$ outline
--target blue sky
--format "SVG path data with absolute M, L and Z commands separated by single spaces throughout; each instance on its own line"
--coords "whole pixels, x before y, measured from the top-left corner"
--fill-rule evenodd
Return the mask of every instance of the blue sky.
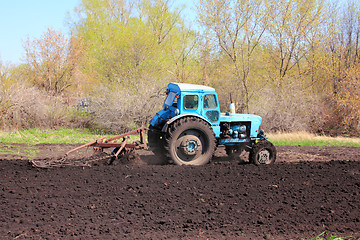
M 43 33 L 49 28 L 52 28 L 58 31 L 60 30 L 64 33 L 68 33 L 67 20 L 67 13 L 71 13 L 74 9 L 81 1 L 79 0 L 0 0 L 0 30 L 1 34 L 0 41 L 0 59 L 4 64 L 12 63 L 17 64 L 22 63 L 21 58 L 24 58 L 24 51 L 23 44 L 27 39 L 40 38 Z
M 82 0 L 0 0 L 0 31 L 1 35 L 0 40 L 0 62 L 7 64 L 21 64 L 25 53 L 23 46 L 24 42 L 28 39 L 40 38 L 43 33 L 49 28 L 52 28 L 65 34 L 69 32 L 69 28 L 67 24 L 68 13 L 73 13 L 74 8 L 80 4 Z M 174 3 L 179 4 L 183 3 L 190 7 L 192 0 L 174 0 Z

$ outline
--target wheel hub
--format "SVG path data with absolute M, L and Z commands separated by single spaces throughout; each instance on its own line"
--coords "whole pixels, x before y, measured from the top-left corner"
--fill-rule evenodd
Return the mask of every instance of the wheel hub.
M 267 149 L 263 149 L 265 150 L 260 151 L 258 155 L 259 159 L 259 162 L 262 164 L 266 164 L 270 162 L 271 161 L 270 158 L 270 153 Z
M 181 145 L 181 150 L 182 150 L 184 154 L 189 155 L 195 155 L 196 153 L 199 149 L 200 144 L 197 140 L 193 139 L 186 139 L 186 141 L 183 141 Z

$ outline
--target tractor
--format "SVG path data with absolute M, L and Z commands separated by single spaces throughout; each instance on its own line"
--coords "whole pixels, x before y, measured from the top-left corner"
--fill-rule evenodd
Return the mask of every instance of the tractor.
M 224 146 L 227 154 L 232 157 L 239 155 L 244 151 L 249 151 L 249 161 L 255 165 L 272 164 L 276 161 L 276 150 L 273 144 L 267 140 L 263 130 L 259 129 L 262 120 L 260 116 L 248 114 L 236 114 L 234 102 L 230 104 L 230 112 L 220 113 L 220 107 L 217 94 L 214 88 L 206 86 L 181 83 L 169 83 L 166 92 L 167 96 L 164 102 L 162 110 L 156 113 L 150 122 L 149 128 L 144 127 L 110 138 L 104 136 L 68 151 L 63 158 L 49 161 L 32 161 L 34 166 L 44 168 L 67 165 L 88 166 L 99 161 L 103 164 L 112 164 L 115 160 L 130 156 L 136 150 L 149 148 L 160 158 L 179 165 L 205 165 L 212 159 L 217 146 Z M 88 147 L 93 147 L 95 156 L 87 161 L 82 160 L 75 162 L 68 158 L 69 154 Z M 130 135 L 139 134 L 139 141 L 129 142 Z M 111 154 L 102 154 L 104 149 L 112 148 Z M 148 130 L 148 144 L 145 134 Z
M 272 164 L 276 161 L 276 149 L 272 143 L 268 141 L 263 130 L 259 129 L 262 119 L 260 116 L 249 114 L 239 114 L 235 112 L 233 102 L 230 106 L 231 112 L 221 113 L 217 94 L 214 88 L 206 86 L 182 83 L 169 83 L 166 92 L 167 96 L 164 102 L 162 110 L 156 113 L 150 122 L 148 133 L 148 145 L 155 155 L 168 160 L 177 165 L 203 165 L 208 163 L 212 158 L 217 147 L 222 145 L 225 146 L 226 153 L 230 156 L 240 155 L 244 151 L 249 151 L 249 161 L 255 165 Z

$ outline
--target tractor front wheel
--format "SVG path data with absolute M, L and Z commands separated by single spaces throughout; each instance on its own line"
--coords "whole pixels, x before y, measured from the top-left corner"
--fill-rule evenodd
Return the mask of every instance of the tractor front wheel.
M 169 156 L 175 164 L 180 165 L 203 165 L 209 162 L 213 155 L 215 150 L 216 145 L 215 141 L 216 141 L 213 130 L 207 123 L 202 120 L 195 117 L 190 117 L 177 120 L 172 126 L 171 124 L 166 141 L 166 148 L 168 152 Z
M 249 157 L 250 162 L 255 164 L 256 165 L 268 164 L 272 164 L 275 162 L 276 158 L 276 149 L 274 145 L 270 142 L 266 140 L 262 140 L 254 144 L 250 152 Z

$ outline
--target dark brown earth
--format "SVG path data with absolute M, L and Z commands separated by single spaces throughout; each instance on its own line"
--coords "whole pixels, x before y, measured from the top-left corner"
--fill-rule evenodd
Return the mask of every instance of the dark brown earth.
M 25 152 L 21 157 L 11 154 L 0 155 L 0 239 L 197 239 L 297 239 L 313 237 L 325 231 L 329 234 L 360 240 L 360 148 L 334 147 L 278 147 L 278 160 L 275 165 L 258 167 L 247 163 L 247 156 L 243 155 L 231 161 L 224 155 L 224 149 L 219 148 L 211 164 L 199 167 L 166 165 L 156 165 L 159 161 L 150 152 L 140 151 L 141 161 L 131 163 L 108 166 L 78 167 L 58 167 L 49 169 L 35 168 L 26 160 Z M 55 158 L 73 147 L 68 145 L 37 145 L 37 158 Z

